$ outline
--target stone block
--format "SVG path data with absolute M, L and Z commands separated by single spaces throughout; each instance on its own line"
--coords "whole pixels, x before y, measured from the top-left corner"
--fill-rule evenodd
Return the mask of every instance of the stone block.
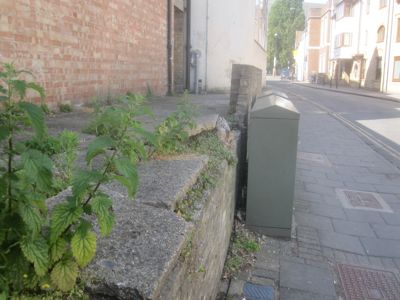
M 356 237 L 330 232 L 320 232 L 320 239 L 321 245 L 327 247 L 343 251 L 359 254 L 365 254 L 364 249 L 361 244 L 358 238 Z
M 172 158 L 168 160 L 152 160 L 138 166 L 138 171 L 140 180 L 138 190 L 134 200 L 139 203 L 165 208 L 173 210 L 178 201 L 182 200 L 188 190 L 193 186 L 202 170 L 206 166 L 208 159 L 206 156 L 185 155 Z M 108 186 L 115 190 L 121 190 L 119 184 L 114 182 Z
M 392 240 L 373 238 L 361 238 L 361 241 L 365 248 L 368 255 L 384 257 L 399 258 L 400 258 L 400 241 L 396 240 Z
M 314 293 L 323 295 L 328 296 L 336 296 L 334 285 L 334 280 L 331 272 L 327 269 L 317 267 L 304 264 L 294 263 L 295 262 L 281 261 L 280 280 L 280 287 L 300 290 L 304 292 Z M 311 299 L 317 299 L 315 298 L 308 298 Z M 283 299 L 281 295 L 281 299 Z

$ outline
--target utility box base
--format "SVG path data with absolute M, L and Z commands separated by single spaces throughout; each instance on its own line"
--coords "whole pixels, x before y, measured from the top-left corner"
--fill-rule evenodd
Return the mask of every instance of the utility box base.
M 290 238 L 291 236 L 291 228 L 282 228 L 264 227 L 254 226 L 250 225 L 246 225 L 246 227 L 252 231 L 268 236 L 281 237 L 286 238 Z
M 267 235 L 291 238 L 291 233 L 297 149 L 299 114 L 290 101 L 274 94 L 268 94 L 257 98 L 250 114 L 248 137 L 248 182 L 246 212 L 246 226 Z

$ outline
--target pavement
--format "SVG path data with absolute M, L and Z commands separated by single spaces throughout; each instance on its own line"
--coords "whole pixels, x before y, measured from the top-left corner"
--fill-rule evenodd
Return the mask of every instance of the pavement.
M 241 273 L 236 280 L 231 281 L 227 299 L 279 299 L 283 300 L 340 299 L 354 300 L 371 299 L 400 299 L 400 171 L 397 158 L 389 153 L 386 148 L 376 146 L 374 142 L 389 146 L 388 140 L 376 132 L 368 138 L 361 133 L 361 125 L 356 121 L 360 116 L 374 118 L 373 113 L 380 115 L 400 117 L 400 111 L 395 111 L 395 104 L 388 102 L 383 103 L 371 98 L 350 98 L 341 94 L 308 89 L 288 84 L 271 84 L 276 88 L 287 93 L 301 114 L 300 123 L 294 206 L 294 234 L 290 240 L 267 237 L 262 242 L 262 248 L 252 269 Z M 397 148 L 393 148 L 394 154 L 399 153 Z M 365 127 L 365 132 L 372 131 Z
M 368 90 L 367 89 L 359 88 L 341 87 L 343 86 L 337 87 L 339 88 L 332 87 L 328 84 L 323 85 L 319 84 L 315 84 L 306 82 L 292 82 L 295 84 L 311 88 L 318 89 L 335 92 L 336 93 L 342 93 L 356 95 L 360 95 L 366 97 L 376 98 L 384 100 L 399 102 L 400 102 L 400 94 L 386 94 L 381 92 Z

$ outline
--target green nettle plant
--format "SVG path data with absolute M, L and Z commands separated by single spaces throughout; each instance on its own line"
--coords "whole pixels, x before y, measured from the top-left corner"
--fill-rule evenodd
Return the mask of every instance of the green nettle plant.
M 177 107 L 177 111 L 172 113 L 155 128 L 155 150 L 157 153 L 164 154 L 175 153 L 183 150 L 184 142 L 186 142 L 189 137 L 188 130 L 193 129 L 195 126 L 194 118 L 196 114 L 196 108 L 189 100 L 188 93 L 186 91 Z
M 144 136 L 150 137 L 135 118 L 147 112 L 143 107 L 143 98 L 133 95 L 126 96 L 117 107 L 109 107 L 99 115 L 97 124 L 102 124 L 101 133 L 89 144 L 86 155 L 87 168 L 74 172 L 72 179 L 72 189 L 70 195 L 63 201 L 55 205 L 49 212 L 45 197 L 54 184 L 53 163 L 48 154 L 39 149 L 28 148 L 26 141 L 20 141 L 15 137 L 29 126 L 34 132 L 33 140 L 39 141 L 47 136 L 42 108 L 24 100 L 28 90 L 34 90 L 44 97 L 43 89 L 34 83 L 19 79 L 21 74 L 29 72 L 16 70 L 12 64 L 5 64 L 0 72 L 0 247 L 0 299 L 28 293 L 35 294 L 54 290 L 69 291 L 74 287 L 80 268 L 85 267 L 95 256 L 97 235 L 92 220 L 96 219 L 101 235 L 106 236 L 110 234 L 115 221 L 112 209 L 112 199 L 100 190 L 101 185 L 114 180 L 118 181 L 127 188 L 129 196 L 134 196 L 138 182 L 136 162 L 145 156 Z M 67 141 L 75 140 L 68 136 Z

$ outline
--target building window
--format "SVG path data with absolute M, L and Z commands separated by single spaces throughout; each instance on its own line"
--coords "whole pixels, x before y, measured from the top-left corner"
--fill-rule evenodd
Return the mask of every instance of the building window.
M 352 37 L 351 33 L 340 33 L 342 34 L 338 34 L 335 38 L 335 48 L 346 47 L 351 46 L 352 38 Z
M 342 18 L 345 17 L 350 17 L 352 14 L 352 3 L 347 1 L 343 1 L 336 6 L 336 18 L 337 20 Z
M 378 80 L 381 80 L 382 68 L 382 56 L 381 58 L 380 56 L 376 58 L 376 78 L 374 79 Z
M 400 56 L 395 56 L 394 59 L 394 64 L 393 77 L 393 81 L 400 82 Z
M 377 32 L 377 42 L 379 43 L 384 41 L 385 32 L 385 28 L 384 26 L 380 26 Z
M 400 18 L 398 19 L 397 20 L 397 31 L 396 38 L 396 42 L 400 42 Z
M 387 0 L 379 0 L 380 2 L 379 1 L 380 6 L 378 7 L 383 8 L 387 6 Z

